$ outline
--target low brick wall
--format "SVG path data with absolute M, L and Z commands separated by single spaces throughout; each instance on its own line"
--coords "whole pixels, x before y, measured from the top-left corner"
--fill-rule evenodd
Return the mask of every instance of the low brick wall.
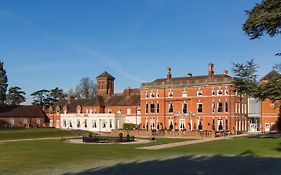
M 217 136 L 221 136 L 220 134 L 216 134 L 216 132 L 214 131 L 160 131 L 162 132 L 158 131 L 154 132 L 145 130 L 135 130 L 131 131 L 127 130 L 120 130 L 116 131 L 112 131 L 111 134 L 113 136 L 118 136 L 121 131 L 125 136 L 127 134 L 135 136 L 154 136 L 173 137 L 179 137 L 198 138 L 203 138 L 201 137 L 208 138 L 212 138 Z

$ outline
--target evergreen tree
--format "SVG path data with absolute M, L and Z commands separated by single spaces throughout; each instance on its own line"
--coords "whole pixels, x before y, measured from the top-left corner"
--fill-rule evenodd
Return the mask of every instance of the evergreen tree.
M 66 95 L 63 91 L 63 90 L 58 88 L 58 87 L 55 88 L 50 90 L 50 96 L 52 99 L 53 103 L 54 103 L 60 100 L 65 98 L 66 96 Z
M 255 64 L 253 59 L 249 61 L 248 61 L 245 63 L 234 63 L 233 66 L 232 70 L 235 76 L 233 82 L 237 92 L 239 96 L 239 100 L 240 104 L 239 108 L 241 109 L 243 108 L 242 104 L 244 96 L 248 97 L 255 96 L 256 92 L 257 87 L 258 89 L 258 84 L 256 80 L 257 76 L 256 74 L 257 70 L 257 64 Z M 240 113 L 240 121 L 242 121 L 243 115 L 244 114 Z
M 281 30 L 281 1 L 279 0 L 262 0 L 262 2 L 258 4 L 252 9 L 249 11 L 245 11 L 248 16 L 248 17 L 243 26 L 243 29 L 248 36 L 252 39 L 254 39 L 259 38 L 265 34 L 267 34 L 272 37 L 278 34 L 280 34 Z
M 258 67 L 256 63 L 255 64 L 253 59 L 249 61 L 248 61 L 245 63 L 234 63 L 233 66 L 232 70 L 235 76 L 233 82 L 237 91 L 240 96 L 244 95 L 249 96 L 255 96 L 257 87 L 257 83 L 256 79 L 257 77 L 256 73 L 257 71 L 257 67 Z
M 4 104 L 6 100 L 6 93 L 8 85 L 8 83 L 7 85 L 8 79 L 6 74 L 6 70 L 4 68 L 4 64 L 0 59 L 0 104 Z
M 44 106 L 49 107 L 51 103 L 50 91 L 45 89 L 41 89 L 43 90 L 39 90 L 32 93 L 31 96 L 33 96 L 33 100 L 32 104 L 35 105 L 40 106 Z
M 25 102 L 26 98 L 24 97 L 25 93 L 26 92 L 22 91 L 20 87 L 13 87 L 9 88 L 7 96 L 7 104 L 16 105 L 20 105 L 20 103 Z

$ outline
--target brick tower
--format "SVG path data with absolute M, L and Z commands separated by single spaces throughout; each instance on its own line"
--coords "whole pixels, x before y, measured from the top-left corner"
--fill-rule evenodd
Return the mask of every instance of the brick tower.
M 114 94 L 114 82 L 115 78 L 110 74 L 106 71 L 103 72 L 103 73 L 96 77 L 97 83 L 97 95 L 104 96 L 108 96 L 106 95 L 110 96 Z

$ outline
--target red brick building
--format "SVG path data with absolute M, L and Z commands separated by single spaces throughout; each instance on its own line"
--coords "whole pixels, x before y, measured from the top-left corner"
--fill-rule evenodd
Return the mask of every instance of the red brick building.
M 7 105 L 3 105 L 5 106 L 0 106 L 0 128 L 19 128 L 40 127 L 45 127 L 45 123 L 49 122 L 48 118 L 45 114 L 39 107 L 35 106 L 27 106 L 19 105 L 21 106 Z
M 277 131 L 277 127 L 276 124 L 278 116 L 279 110 L 279 105 L 280 105 L 279 101 L 274 101 L 267 99 L 261 102 L 261 129 L 264 133 L 265 132 Z M 281 78 L 281 76 L 277 71 L 273 70 L 266 75 L 260 80 L 260 83 L 265 84 L 273 78 Z
M 201 76 L 193 76 L 191 73 L 184 77 L 172 77 L 171 68 L 168 68 L 167 78 L 156 79 L 155 81 L 141 84 L 140 92 L 142 128 L 149 130 L 158 130 L 162 129 L 179 130 L 185 130 L 189 131 L 194 130 L 211 130 L 220 131 L 224 130 L 229 131 L 233 134 L 245 132 L 248 130 L 247 109 L 247 98 L 238 96 L 232 84 L 233 78 L 227 75 L 227 69 L 221 74 L 214 74 L 214 64 L 209 64 L 208 74 Z
M 61 119 L 61 115 L 72 114 L 78 114 L 75 116 L 85 116 L 93 114 L 116 114 L 119 116 L 124 116 L 125 123 L 129 123 L 140 124 L 140 93 L 139 89 L 133 89 L 129 88 L 125 89 L 122 93 L 114 93 L 114 82 L 115 78 L 106 71 L 96 77 L 97 83 L 97 94 L 94 98 L 88 99 L 77 99 L 69 97 L 56 103 L 54 107 L 50 107 L 47 111 L 50 122 L 50 127 L 62 127 Z

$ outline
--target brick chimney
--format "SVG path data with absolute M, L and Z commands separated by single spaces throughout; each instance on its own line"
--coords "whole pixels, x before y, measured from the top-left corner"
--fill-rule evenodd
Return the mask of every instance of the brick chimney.
M 71 103 L 74 99 L 75 101 L 75 97 L 71 96 L 68 96 L 67 99 L 68 103 Z
M 171 72 L 171 67 L 169 65 L 168 70 L 167 77 L 167 81 L 170 81 L 172 77 Z
M 130 88 L 126 88 L 123 93 L 125 96 L 130 96 L 131 95 L 133 90 L 129 87 Z
M 213 63 L 209 63 L 208 68 L 208 76 L 211 78 L 213 78 L 214 74 L 214 64 Z
M 224 75 L 228 75 L 228 70 L 226 68 L 223 72 Z

